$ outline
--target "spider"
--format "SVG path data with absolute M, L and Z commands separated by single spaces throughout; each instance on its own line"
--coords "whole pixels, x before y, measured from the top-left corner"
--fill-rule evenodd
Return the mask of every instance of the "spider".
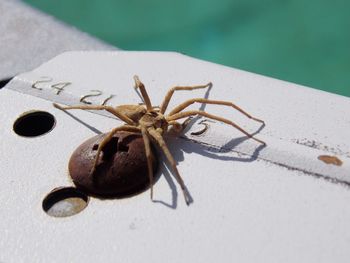
M 115 133 L 122 131 L 137 133 L 141 133 L 144 142 L 148 168 L 148 173 L 150 184 L 150 192 L 151 200 L 153 200 L 153 175 L 150 140 L 156 142 L 164 154 L 172 169 L 176 179 L 181 187 L 187 206 L 191 201 L 190 197 L 186 190 L 184 182 L 176 166 L 176 163 L 163 138 L 163 135 L 168 132 L 170 127 L 178 133 L 184 129 L 186 121 L 182 124 L 178 122 L 179 119 L 188 118 L 192 116 L 202 116 L 225 123 L 232 126 L 250 138 L 266 146 L 266 143 L 256 138 L 252 135 L 233 122 L 219 116 L 213 115 L 201 110 L 193 110 L 183 111 L 192 104 L 198 103 L 222 105 L 232 107 L 251 119 L 264 124 L 264 121 L 252 116 L 236 105 L 230 102 L 217 100 L 213 100 L 202 98 L 196 98 L 190 99 L 182 103 L 166 114 L 165 113 L 173 93 L 180 90 L 193 90 L 206 88 L 212 86 L 211 82 L 205 85 L 185 86 L 177 86 L 173 87 L 169 90 L 160 106 L 154 106 L 153 107 L 144 85 L 140 80 L 135 74 L 134 78 L 135 84 L 135 88 L 140 90 L 144 103 L 140 105 L 122 105 L 114 107 L 103 105 L 99 106 L 95 105 L 80 105 L 63 107 L 55 103 L 53 105 L 57 108 L 63 110 L 77 109 L 88 110 L 105 110 L 111 113 L 126 123 L 111 130 L 98 146 L 97 152 L 91 172 L 93 174 L 98 163 L 101 152 L 106 144 L 111 140 Z

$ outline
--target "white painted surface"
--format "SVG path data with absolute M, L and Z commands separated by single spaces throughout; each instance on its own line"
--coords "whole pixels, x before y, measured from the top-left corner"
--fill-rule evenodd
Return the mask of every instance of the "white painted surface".
M 349 141 L 346 135 L 350 127 L 350 99 L 343 97 L 197 60 L 174 53 L 138 52 L 74 52 L 61 55 L 31 72 L 18 76 L 5 88 L 0 91 L 1 155 L 0 163 L 3 168 L 0 187 L 1 218 L 0 225 L 0 261 L 7 262 L 60 262 L 64 261 L 153 262 L 257 262 L 347 262 L 349 257 L 350 231 L 347 226 L 350 219 L 350 189 L 345 183 L 350 182 Z M 43 212 L 41 206 L 44 196 L 55 187 L 72 185 L 67 173 L 67 163 L 72 152 L 80 143 L 95 134 L 83 122 L 101 131 L 106 131 L 122 123 L 102 115 L 84 111 L 70 111 L 80 122 L 63 112 L 54 108 L 51 101 L 73 104 L 92 89 L 103 89 L 104 95 L 95 99 L 96 104 L 110 94 L 116 94 L 109 104 L 137 104 L 140 100 L 133 88 L 133 74 L 138 74 L 146 86 L 153 103 L 158 106 L 170 86 L 200 84 L 212 81 L 214 86 L 209 93 L 209 98 L 233 101 L 256 117 L 265 120 L 266 126 L 256 137 L 265 140 L 269 146 L 256 152 L 259 144 L 251 140 L 244 140 L 238 131 L 219 123 L 210 123 L 210 130 L 203 136 L 193 136 L 189 133 L 202 128 L 197 121 L 185 135 L 189 138 L 168 139 L 169 146 L 178 163 L 178 167 L 194 200 L 193 204 L 187 207 L 177 186 L 164 166 L 160 169 L 163 174 L 154 187 L 156 203 L 151 202 L 148 191 L 129 199 L 104 201 L 92 198 L 83 213 L 67 218 L 51 218 Z M 43 136 L 30 139 L 17 136 L 12 130 L 13 123 L 20 114 L 33 108 L 48 111 L 56 117 L 57 123 L 53 131 Z M 204 110 L 233 120 L 251 132 L 257 131 L 259 125 L 229 108 L 207 105 Z M 38 84 L 42 90 L 35 90 L 30 85 L 48 75 L 52 80 L 49 85 L 59 82 L 72 82 L 59 96 L 47 84 Z M 189 98 L 205 96 L 205 91 L 186 92 L 176 92 L 169 109 Z M 342 166 L 327 165 L 317 159 L 320 154 L 335 155 L 344 162 Z M 336 182 L 322 179 L 322 177 L 334 178 Z M 198 109 L 201 105 L 194 105 L 192 109 Z M 255 152 L 257 157 L 250 156 Z

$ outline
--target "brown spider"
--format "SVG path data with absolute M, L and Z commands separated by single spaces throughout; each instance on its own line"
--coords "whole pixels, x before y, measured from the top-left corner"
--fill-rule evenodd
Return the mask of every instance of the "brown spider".
M 151 155 L 150 138 L 157 143 L 165 155 L 175 175 L 177 180 L 181 187 L 187 206 L 190 202 L 190 198 L 186 190 L 184 182 L 179 173 L 175 161 L 168 148 L 163 138 L 163 134 L 167 132 L 170 125 L 176 132 L 181 132 L 185 126 L 176 121 L 187 117 L 198 115 L 226 123 L 237 129 L 247 136 L 264 145 L 265 143 L 247 132 L 230 120 L 199 110 L 182 111 L 193 103 L 200 103 L 222 105 L 233 107 L 249 118 L 264 124 L 262 120 L 255 118 L 231 102 L 212 100 L 201 98 L 194 98 L 186 101 L 180 104 L 167 114 L 165 112 L 173 93 L 178 90 L 192 90 L 210 87 L 211 83 L 205 85 L 189 86 L 175 86 L 168 91 L 160 107 L 152 106 L 151 102 L 144 85 L 139 79 L 138 76 L 134 76 L 135 84 L 135 88 L 139 88 L 145 105 L 122 105 L 114 107 L 104 105 L 100 106 L 84 105 L 62 107 L 54 103 L 54 106 L 62 110 L 76 109 L 91 110 L 105 110 L 111 113 L 127 124 L 112 129 L 99 145 L 91 174 L 95 171 L 101 151 L 104 147 L 112 138 L 115 133 L 122 131 L 141 133 L 144 141 L 146 155 L 147 159 L 149 180 L 150 180 L 151 198 L 153 201 L 153 173 Z

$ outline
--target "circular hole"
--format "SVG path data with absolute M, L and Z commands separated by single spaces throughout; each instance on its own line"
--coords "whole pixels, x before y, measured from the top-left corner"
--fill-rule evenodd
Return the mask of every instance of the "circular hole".
M 41 111 L 33 111 L 22 114 L 17 120 L 16 120 L 13 126 L 13 131 L 14 129 L 15 133 L 21 136 L 28 137 L 33 137 L 42 135 L 52 130 L 55 124 L 55 119 L 53 115 L 47 112 Z
M 55 217 L 66 217 L 71 216 L 77 214 L 86 208 L 88 204 L 89 199 L 87 195 L 86 195 L 81 191 L 75 188 L 71 187 L 61 188 L 55 189 L 46 196 L 43 201 L 42 206 L 44 211 L 49 215 Z

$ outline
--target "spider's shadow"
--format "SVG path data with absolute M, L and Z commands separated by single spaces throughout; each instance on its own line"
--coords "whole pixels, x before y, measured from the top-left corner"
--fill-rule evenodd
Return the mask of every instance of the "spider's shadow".
M 184 161 L 184 153 L 195 153 L 206 157 L 211 158 L 222 161 L 252 162 L 257 159 L 261 150 L 266 146 L 260 145 L 256 147 L 253 153 L 249 155 L 248 154 L 241 157 L 228 156 L 226 155 L 224 156 L 219 153 L 225 153 L 230 152 L 236 147 L 250 138 L 246 136 L 242 136 L 231 140 L 224 145 L 219 148 L 212 148 L 202 144 L 191 141 L 185 137 L 181 140 L 174 138 L 168 138 L 167 142 L 169 149 L 177 163 L 183 161 Z M 169 172 L 170 168 L 166 168 L 167 162 L 163 157 L 162 167 L 160 167 L 160 171 L 163 173 L 166 180 L 172 192 L 172 203 L 167 203 L 163 201 L 159 200 L 154 200 L 154 202 L 162 204 L 172 209 L 176 209 L 177 205 L 177 201 L 178 195 L 177 188 L 173 178 Z M 263 124 L 251 135 L 256 135 L 263 129 L 265 125 Z M 190 192 L 186 189 L 190 199 L 190 204 L 194 201 L 190 194 Z
M 63 112 L 69 116 L 76 121 L 80 123 L 87 128 L 90 129 L 90 130 L 98 135 L 102 134 L 104 132 L 102 132 L 96 128 L 83 121 L 79 118 L 74 115 L 66 110 L 62 110 L 62 112 Z
M 212 148 L 198 144 L 200 146 L 192 146 L 198 143 L 193 143 L 190 147 L 188 143 L 183 143 L 184 147 L 180 148 L 182 150 L 187 153 L 195 152 L 204 156 L 215 159 L 219 160 L 228 161 L 251 162 L 256 160 L 261 150 L 267 146 L 261 144 L 256 148 L 255 148 L 254 152 L 246 157 L 239 157 L 221 156 L 216 153 L 227 153 L 232 151 L 236 147 L 245 141 L 251 139 L 247 136 L 243 136 L 238 138 L 234 138 L 219 148 Z M 265 126 L 263 123 L 252 135 L 254 136 L 260 132 Z M 182 137 L 186 140 L 184 141 L 190 141 L 186 137 Z

